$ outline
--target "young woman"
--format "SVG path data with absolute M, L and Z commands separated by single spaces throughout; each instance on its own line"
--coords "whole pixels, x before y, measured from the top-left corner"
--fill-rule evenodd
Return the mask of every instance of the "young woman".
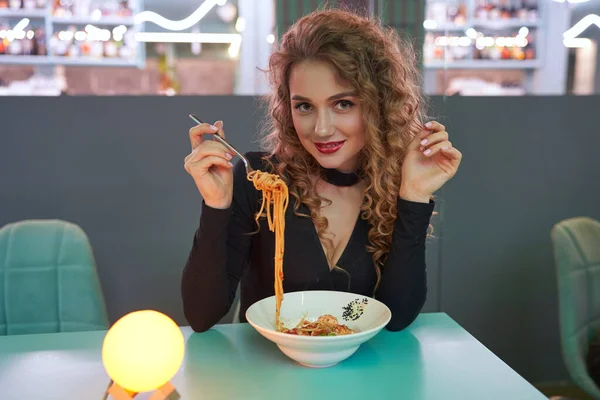
M 384 29 L 374 20 L 338 10 L 313 12 L 297 21 L 282 38 L 280 49 L 270 56 L 269 74 L 273 89 L 269 104 L 270 127 L 264 141 L 265 152 L 247 154 L 253 168 L 279 175 L 289 187 L 290 203 L 285 218 L 284 291 L 319 290 L 347 291 L 373 297 L 385 303 L 392 311 L 392 319 L 386 328 L 397 331 L 407 327 L 419 314 L 426 299 L 425 242 L 434 204 L 432 195 L 455 175 L 463 155 L 451 144 L 444 126 L 436 122 L 424 123 L 423 105 L 414 55 L 409 45 L 402 43 L 395 31 Z M 263 217 L 257 229 L 255 217 L 261 206 L 261 194 L 247 178 L 243 163 L 233 166 L 228 150 L 217 141 L 203 141 L 202 135 L 215 132 L 224 137 L 223 121 L 213 125 L 202 124 L 190 129 L 192 152 L 185 158 L 185 169 L 192 177 L 203 199 L 200 222 L 182 278 L 182 296 L 186 318 L 194 331 L 205 331 L 218 322 L 230 309 L 241 280 L 241 320 L 245 322 L 245 310 L 255 302 L 274 294 L 274 236 Z

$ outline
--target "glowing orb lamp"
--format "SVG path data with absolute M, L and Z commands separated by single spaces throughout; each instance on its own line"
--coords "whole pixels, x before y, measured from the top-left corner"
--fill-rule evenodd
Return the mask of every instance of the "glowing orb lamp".
M 184 355 L 185 344 L 182 332 L 172 319 L 162 313 L 151 310 L 143 310 L 127 314 L 117 321 L 108 331 L 104 339 L 102 351 L 102 358 L 105 369 L 112 381 L 106 392 L 116 400 L 127 400 L 131 399 L 141 392 L 157 391 L 149 398 L 153 400 L 171 400 L 180 399 L 179 395 L 170 381 L 180 368 Z

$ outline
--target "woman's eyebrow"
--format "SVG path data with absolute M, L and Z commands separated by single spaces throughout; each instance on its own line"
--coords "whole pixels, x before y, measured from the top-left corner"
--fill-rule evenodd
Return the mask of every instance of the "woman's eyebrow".
M 346 97 L 350 97 L 357 96 L 357 92 L 354 90 L 349 90 L 351 91 L 347 91 L 336 94 L 328 98 L 329 101 L 335 100 Z M 309 98 L 299 95 L 293 95 L 291 99 L 293 100 L 300 101 L 305 101 L 309 102 L 310 100 Z

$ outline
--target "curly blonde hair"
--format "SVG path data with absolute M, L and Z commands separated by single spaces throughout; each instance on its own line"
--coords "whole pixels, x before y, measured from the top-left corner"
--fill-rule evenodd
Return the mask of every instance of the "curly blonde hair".
M 424 103 L 420 88 L 420 75 L 411 45 L 401 39 L 394 29 L 382 27 L 376 19 L 337 9 L 314 11 L 298 20 L 282 37 L 279 49 L 270 56 L 268 72 L 273 91 L 267 98 L 269 114 L 263 144 L 269 153 L 266 158 L 272 167 L 286 182 L 295 201 L 294 209 L 297 214 L 301 202 L 308 207 L 319 237 L 325 244 L 330 265 L 333 241 L 327 233 L 328 221 L 319 211 L 329 201 L 317 194 L 315 180 L 309 177 L 319 176 L 321 170 L 317 162 L 303 147 L 293 126 L 290 98 L 289 79 L 293 66 L 306 60 L 327 62 L 335 68 L 338 77 L 357 90 L 363 117 L 366 139 L 360 158 L 365 186 L 364 200 L 361 207 L 361 218 L 370 222 L 367 251 L 371 252 L 377 276 L 376 290 L 381 280 L 381 270 L 391 246 L 392 235 L 396 218 L 403 160 L 408 144 L 422 128 L 425 115 L 422 110 Z

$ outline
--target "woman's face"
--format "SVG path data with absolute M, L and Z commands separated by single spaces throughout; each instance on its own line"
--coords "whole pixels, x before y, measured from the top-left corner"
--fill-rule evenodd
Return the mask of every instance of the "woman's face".
M 343 172 L 352 172 L 359 168 L 359 154 L 365 143 L 365 134 L 360 106 L 356 91 L 344 82 L 337 82 L 334 67 L 327 63 L 315 61 L 304 61 L 294 66 L 291 71 L 289 84 L 291 103 L 291 109 L 294 127 L 303 146 L 318 162 L 322 167 L 330 169 L 337 169 Z

